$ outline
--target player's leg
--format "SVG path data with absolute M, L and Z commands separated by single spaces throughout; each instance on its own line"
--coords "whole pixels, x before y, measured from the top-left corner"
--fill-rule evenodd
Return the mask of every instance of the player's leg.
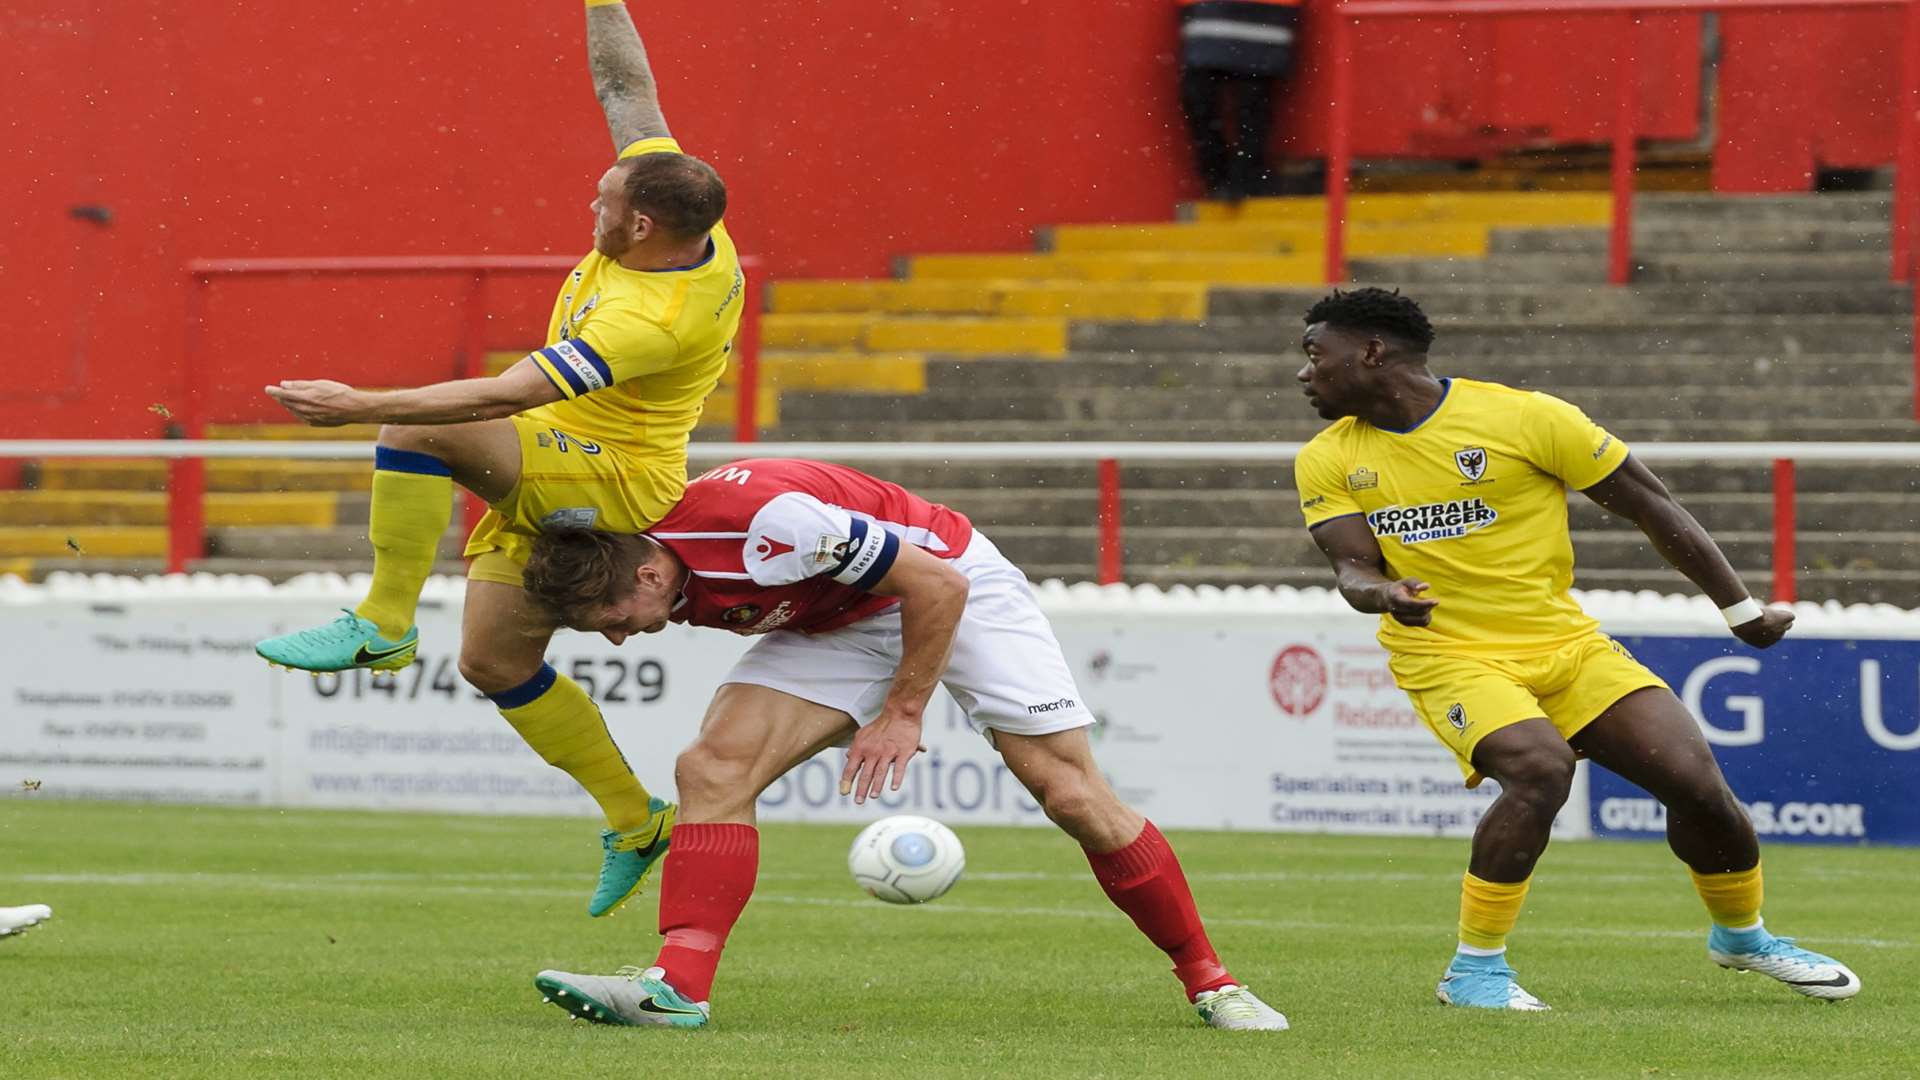
M 597 801 L 607 821 L 601 837 L 603 856 L 598 884 L 589 904 L 590 916 L 610 914 L 640 889 L 647 875 L 669 848 L 675 806 L 650 795 L 619 750 L 597 705 L 580 685 L 547 664 L 544 656 L 554 628 L 517 583 L 519 565 L 497 552 L 476 558 L 467 586 L 459 667 L 464 679 L 491 698 L 503 716 L 542 759 L 566 772 Z
M 1453 657 L 1402 655 L 1391 660 L 1393 674 L 1429 730 L 1455 754 L 1470 787 L 1490 775 L 1500 782 L 1501 792 L 1481 818 L 1473 838 L 1468 870 L 1462 880 L 1458 944 L 1435 994 L 1444 1004 L 1535 1011 L 1546 1007 L 1518 985 L 1505 946 L 1526 899 L 1533 867 L 1546 845 L 1553 819 L 1569 794 L 1575 760 L 1562 735 L 1545 717 L 1542 705 L 1525 683 L 1528 673 L 1520 666 Z
M 731 683 L 722 686 L 710 705 L 699 738 L 678 757 L 675 776 L 683 809 L 663 871 L 659 923 L 665 941 L 652 967 L 625 969 L 611 977 L 544 971 L 535 980 L 549 1000 L 586 1019 L 605 1023 L 699 1027 L 708 1019 L 711 988 L 725 942 L 754 889 L 758 860 L 755 802 L 767 786 L 790 769 L 853 733 L 854 722 L 846 712 L 763 686 Z
M 256 651 L 272 663 L 315 672 L 357 668 L 392 671 L 412 663 L 419 639 L 414 623 L 419 594 L 436 561 L 439 542 L 451 522 L 453 486 L 457 482 L 492 503 L 506 499 L 518 482 L 521 466 L 521 437 L 512 419 L 441 426 L 384 426 L 376 449 L 369 530 L 375 556 L 372 582 L 363 603 L 330 623 L 258 642 Z
M 1013 775 L 1027 788 L 1048 816 L 1082 846 L 1104 892 L 1173 961 L 1175 972 L 1204 1019 L 1214 1027 L 1280 1030 L 1286 1019 L 1243 988 L 1224 968 L 1208 940 L 1177 857 L 1157 828 L 1119 800 L 1092 757 L 1087 730 L 1096 720 L 1085 704 L 1056 638 L 1025 577 L 983 534 L 977 533 L 954 566 L 969 578 L 969 595 L 942 683 L 976 726 L 986 728 Z
M 1763 885 L 1759 845 L 1750 821 L 1729 786 L 1696 722 L 1676 696 L 1663 686 L 1642 687 L 1621 697 L 1575 735 L 1572 744 L 1593 761 L 1648 791 L 1667 808 L 1668 845 L 1687 866 L 1713 924 L 1709 937 L 1709 956 L 1724 967 L 1759 971 L 1786 983 L 1805 996 L 1828 999 L 1851 997 L 1861 989 L 1859 979 L 1849 968 L 1828 956 L 1805 950 L 1766 931 L 1761 916 Z
M 1027 735 L 994 729 L 993 741 L 1011 771 L 1057 825 L 1083 847 L 1096 879 L 1108 896 L 1173 963 L 1173 970 L 1201 1015 L 1211 1026 L 1242 1030 L 1285 1030 L 1287 1019 L 1248 991 L 1226 970 L 1209 941 L 1178 858 L 1159 830 L 1118 798 L 1093 759 L 1085 725 L 1047 734 Z

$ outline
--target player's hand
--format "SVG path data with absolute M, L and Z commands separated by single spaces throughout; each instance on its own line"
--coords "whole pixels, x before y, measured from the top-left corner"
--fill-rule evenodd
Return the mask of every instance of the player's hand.
M 1731 628 L 1733 634 L 1743 642 L 1755 648 L 1765 649 L 1779 642 L 1795 622 L 1795 615 L 1785 608 L 1768 606 L 1763 608 L 1760 617 Z
M 907 766 L 914 754 L 925 749 L 921 742 L 922 721 L 918 715 L 884 711 L 874 722 L 862 728 L 853 738 L 840 784 L 840 792 L 843 796 L 851 794 L 856 804 L 879 795 L 890 771 L 893 777 L 887 790 L 898 790 L 905 777 Z
M 265 391 L 296 417 L 313 426 L 327 427 L 344 425 L 361 419 L 362 394 L 344 383 L 328 380 L 283 380 L 279 384 L 265 386 Z
M 1387 613 L 1403 625 L 1420 627 L 1430 625 L 1432 610 L 1439 605 L 1439 600 L 1420 596 L 1429 586 L 1423 581 L 1411 577 L 1387 583 L 1384 588 L 1384 599 Z

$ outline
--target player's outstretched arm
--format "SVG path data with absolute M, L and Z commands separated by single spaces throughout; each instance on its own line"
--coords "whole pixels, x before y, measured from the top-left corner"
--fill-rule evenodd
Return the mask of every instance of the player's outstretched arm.
M 622 0 L 587 0 L 586 16 L 589 65 L 597 98 L 602 106 L 617 152 L 644 138 L 669 137 L 670 133 L 659 105 L 656 85 L 641 38 Z
M 1612 513 L 1635 523 L 1647 537 L 1661 556 L 1703 591 L 1722 611 L 1751 600 L 1750 593 L 1713 538 L 1639 459 L 1630 456 L 1606 478 L 1582 490 L 1585 495 Z M 1759 608 L 1759 614 L 1732 627 L 1736 636 L 1754 647 L 1765 648 L 1780 640 L 1794 621 L 1793 613 L 1780 608 Z
M 922 714 L 948 663 L 969 592 L 968 580 L 947 562 L 912 545 L 902 544 L 895 562 L 871 591 L 900 598 L 902 658 L 878 718 L 854 735 L 841 781 L 841 794 L 853 794 L 856 804 L 879 795 L 891 767 L 891 791 L 899 788 L 911 758 L 921 747 Z
M 1415 578 L 1393 579 L 1387 575 L 1385 561 L 1377 540 L 1361 516 L 1350 515 L 1325 520 L 1309 529 L 1316 543 L 1335 571 L 1338 590 L 1351 607 L 1363 613 L 1388 614 L 1406 626 L 1425 626 L 1430 624 L 1433 610 L 1441 601 L 1419 595 L 1428 588 L 1426 583 Z
M 365 391 L 332 380 L 285 380 L 264 390 L 297 418 L 314 426 L 327 427 L 356 423 L 443 425 L 501 418 L 562 399 L 562 393 L 529 358 L 524 358 L 508 370 L 495 377 L 450 381 L 407 390 Z

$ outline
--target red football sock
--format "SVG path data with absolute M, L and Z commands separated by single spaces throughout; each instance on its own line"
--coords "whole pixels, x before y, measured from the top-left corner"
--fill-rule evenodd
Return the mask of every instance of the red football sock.
M 1103 854 L 1087 851 L 1087 856 L 1099 883 L 1113 903 L 1129 916 L 1142 932 L 1173 959 L 1173 973 L 1183 982 L 1189 997 L 1235 982 L 1219 960 L 1207 938 L 1188 885 L 1174 851 L 1150 820 L 1136 839 L 1119 850 Z
M 725 822 L 721 824 L 684 824 L 674 827 L 662 869 L 659 927 L 666 940 L 654 964 L 666 970 L 666 981 L 690 1001 L 709 1001 L 712 983 L 725 941 L 752 893 L 757 875 L 758 835 L 755 826 Z

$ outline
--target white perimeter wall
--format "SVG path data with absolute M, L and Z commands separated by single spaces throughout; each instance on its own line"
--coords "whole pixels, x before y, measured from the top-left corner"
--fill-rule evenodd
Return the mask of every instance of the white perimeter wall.
M 361 582 L 317 576 L 275 588 L 260 580 L 204 577 L 163 579 L 65 578 L 40 587 L 0 580 L 0 784 L 39 781 L 39 797 L 91 797 L 264 805 L 592 815 L 594 807 L 564 774 L 543 764 L 455 671 L 461 582 L 432 581 L 421 617 L 421 662 L 379 686 L 363 673 L 317 678 L 271 670 L 250 651 L 253 640 L 326 619 L 361 596 Z M 1369 617 L 1355 615 L 1324 590 L 1159 590 L 1048 584 L 1039 589 L 1087 701 L 1103 721 L 1094 734 L 1098 757 L 1125 799 L 1165 827 L 1467 835 L 1494 790 L 1466 791 L 1453 760 L 1424 729 L 1390 678 Z M 677 627 L 617 649 L 595 635 L 562 633 L 550 659 L 596 692 L 615 737 L 648 787 L 670 792 L 673 755 L 692 738 L 711 691 L 750 639 Z M 839 751 L 811 760 L 766 792 L 761 811 L 767 821 L 861 821 L 896 809 L 925 813 L 953 823 L 1044 823 L 1035 806 L 943 693 L 927 713 L 927 747 L 900 794 L 860 810 L 836 796 Z M 1614 633 L 1727 634 L 1705 600 L 1588 593 L 1585 603 Z M 1801 606 L 1801 633 L 1920 638 L 1920 616 L 1894 609 Z M 1589 834 L 1585 773 L 1558 826 L 1563 836 Z

